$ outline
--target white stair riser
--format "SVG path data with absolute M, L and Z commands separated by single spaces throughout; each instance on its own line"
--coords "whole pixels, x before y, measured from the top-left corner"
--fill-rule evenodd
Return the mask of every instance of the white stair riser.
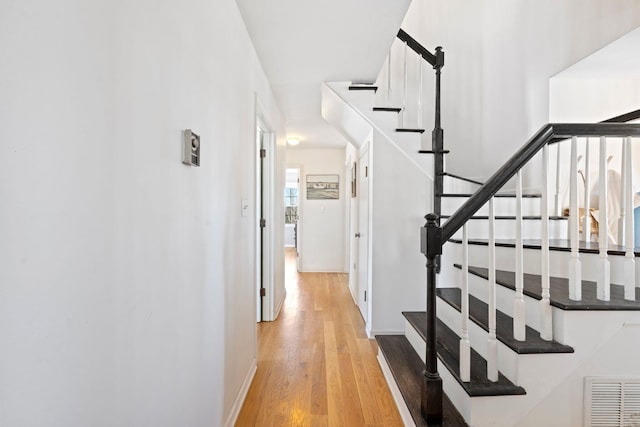
M 500 216 L 516 216 L 515 198 L 509 197 L 494 197 L 494 205 L 495 215 Z M 451 215 L 469 198 L 465 197 L 442 197 L 442 211 L 443 215 Z M 522 212 L 523 216 L 540 216 L 540 199 L 538 198 L 527 197 L 522 199 Z M 475 215 L 488 216 L 488 204 L 485 204 Z
M 549 261 L 550 275 L 554 277 L 569 278 L 569 265 L 571 258 L 571 252 L 555 250 L 550 252 Z M 589 253 L 580 253 L 582 280 L 596 281 L 599 267 L 599 254 Z M 515 247 L 502 247 L 496 246 L 496 268 L 500 270 L 515 271 Z M 525 273 L 539 275 L 541 271 L 541 252 L 537 249 L 528 249 L 524 248 L 524 258 L 523 269 Z M 486 267 L 488 260 L 488 247 L 484 245 L 469 245 L 469 265 L 481 267 Z M 609 255 L 608 258 L 611 264 L 611 283 L 618 284 L 624 284 L 624 267 L 625 257 L 621 255 Z M 640 261 L 635 261 L 636 283 L 640 283 Z
M 485 219 L 471 219 L 467 224 L 468 239 L 488 239 L 489 235 L 489 221 Z M 495 221 L 495 239 L 512 239 L 515 234 L 515 221 L 508 219 L 500 219 Z M 565 239 L 567 236 L 567 220 L 551 220 L 549 223 L 549 230 L 550 238 L 555 239 Z M 523 220 L 523 239 L 534 239 L 539 238 L 541 220 Z M 454 234 L 453 239 L 462 239 L 462 228 Z
M 503 286 L 496 285 L 496 305 L 498 310 L 510 316 L 513 316 L 513 303 L 515 296 L 515 292 Z M 539 332 L 541 330 L 540 307 L 540 301 L 525 295 L 526 324 Z M 489 293 L 489 281 L 473 274 L 469 274 L 469 291 L 472 295 L 481 300 L 487 302 Z
M 513 382 L 518 385 L 518 354 L 498 340 L 498 370 Z M 439 319 L 441 320 L 459 336 L 462 337 L 461 324 L 462 320 L 461 313 L 446 302 L 439 298 L 437 299 L 437 313 Z M 472 348 L 480 354 L 483 358 L 488 359 L 487 349 L 488 347 L 488 332 L 479 326 L 474 321 L 469 320 L 469 338 Z

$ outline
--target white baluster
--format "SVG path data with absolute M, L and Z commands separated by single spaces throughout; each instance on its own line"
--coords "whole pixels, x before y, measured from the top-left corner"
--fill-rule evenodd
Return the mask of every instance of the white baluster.
M 631 137 L 626 137 L 623 143 L 625 147 L 625 156 L 624 161 L 625 165 L 623 179 L 624 183 L 623 187 L 626 195 L 625 214 L 625 253 L 624 270 L 625 274 L 624 293 L 624 298 L 628 300 L 636 300 L 636 288 L 635 283 L 636 279 L 635 268 L 634 241 L 634 225 L 633 202 L 634 198 L 633 185 L 633 177 L 632 158 L 633 158 Z
M 554 206 L 553 211 L 555 216 L 561 216 L 560 207 L 559 197 L 560 187 L 560 175 L 561 153 L 561 144 L 556 144 L 557 149 L 556 162 L 555 184 L 554 199 Z
M 607 252 L 608 248 L 608 195 L 607 186 L 608 182 L 607 171 L 607 142 L 605 137 L 600 137 L 599 157 L 599 254 L 599 267 L 597 285 L 597 298 L 606 301 L 610 301 L 610 265 Z
M 417 128 L 421 129 L 423 122 L 423 61 L 423 56 L 418 55 L 419 79 L 418 105 L 418 109 Z
M 626 172 L 625 171 L 626 166 L 625 157 L 625 142 L 623 137 L 621 145 L 621 175 L 622 179 L 620 191 L 621 191 L 620 198 L 620 209 L 618 221 L 618 227 L 617 244 L 621 246 L 625 246 L 625 217 L 627 200 L 626 196 L 625 181 L 624 181 Z
M 583 239 L 586 243 L 591 241 L 591 225 L 590 202 L 591 193 L 590 184 L 590 141 L 587 137 L 586 142 L 585 156 L 584 181 L 584 208 L 583 235 Z
M 391 107 L 391 105 L 392 99 L 391 101 L 392 89 L 391 84 L 392 72 L 391 72 L 393 44 L 391 45 L 387 59 L 387 101 L 386 103 L 387 107 Z
M 403 63 L 404 87 L 402 101 L 402 108 L 401 112 L 399 116 L 400 123 L 399 124 L 399 128 L 404 128 L 406 108 L 407 101 L 408 83 L 408 75 L 407 60 L 407 56 L 408 46 L 406 42 L 404 42 L 404 58 Z
M 540 333 L 543 340 L 552 340 L 553 335 L 552 318 L 552 311 L 550 303 L 550 284 L 549 261 L 549 190 L 548 167 L 549 159 L 548 146 L 544 145 L 542 152 L 542 187 L 541 210 L 541 299 L 540 304 L 541 328 Z
M 488 338 L 487 365 L 487 378 L 494 382 L 498 381 L 497 347 L 496 324 L 496 286 L 495 239 L 495 219 L 494 200 L 493 197 L 489 200 L 489 263 L 488 267 L 489 271 L 488 278 L 489 291 L 488 310 L 488 325 L 489 329 Z
M 460 348 L 460 356 L 459 363 L 460 377 L 463 382 L 470 382 L 470 359 L 471 351 L 468 328 L 469 312 L 469 284 L 468 261 L 468 242 L 467 227 L 465 223 L 462 229 L 463 238 L 462 239 L 462 277 L 461 300 L 461 314 L 462 318 Z
M 518 171 L 516 177 L 516 241 L 515 254 L 516 294 L 513 307 L 513 320 L 514 340 L 523 341 L 526 339 L 526 327 L 525 304 L 523 292 L 524 283 L 523 262 L 524 253 L 523 248 L 523 235 L 522 231 L 523 227 L 522 204 L 522 176 L 521 171 Z
M 569 298 L 573 300 L 581 300 L 582 281 L 581 276 L 581 262 L 579 256 L 579 218 L 578 195 L 578 189 L 577 182 L 578 178 L 577 163 L 577 138 L 575 135 L 571 140 L 570 178 L 570 213 L 569 222 L 570 232 L 571 258 L 569 262 Z

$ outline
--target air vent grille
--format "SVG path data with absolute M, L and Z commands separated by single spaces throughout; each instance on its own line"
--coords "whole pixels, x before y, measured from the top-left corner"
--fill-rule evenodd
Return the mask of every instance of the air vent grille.
M 621 378 L 585 377 L 585 402 L 584 415 L 586 427 L 640 427 L 640 378 Z

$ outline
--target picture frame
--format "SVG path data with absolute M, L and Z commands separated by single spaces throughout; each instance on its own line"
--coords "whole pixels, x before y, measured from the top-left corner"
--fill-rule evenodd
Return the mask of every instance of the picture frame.
M 306 176 L 306 200 L 335 200 L 339 199 L 339 174 L 310 174 Z

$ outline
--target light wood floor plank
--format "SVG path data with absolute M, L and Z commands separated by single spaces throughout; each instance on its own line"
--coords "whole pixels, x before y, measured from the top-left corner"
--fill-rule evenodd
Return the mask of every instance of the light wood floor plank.
M 258 369 L 236 424 L 240 427 L 265 427 L 296 426 L 327 427 L 344 426 L 349 427 L 402 426 L 401 420 L 376 358 L 377 348 L 375 341 L 367 338 L 362 317 L 349 292 L 347 275 L 328 273 L 296 273 L 295 258 L 288 252 L 286 272 L 287 296 L 279 317 L 275 322 L 258 324 Z

